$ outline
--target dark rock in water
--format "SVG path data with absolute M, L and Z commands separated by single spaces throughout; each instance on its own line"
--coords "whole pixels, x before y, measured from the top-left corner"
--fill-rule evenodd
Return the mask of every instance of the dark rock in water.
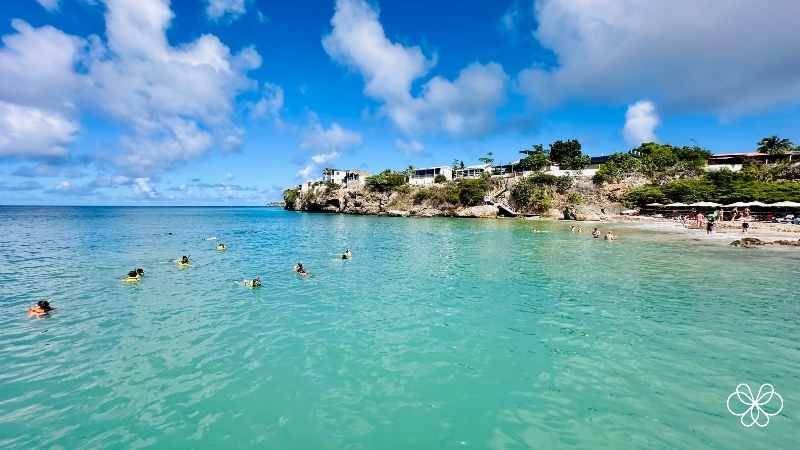
M 745 237 L 747 238 L 740 239 L 732 242 L 731 245 L 738 246 L 764 245 L 768 243 L 760 240 L 760 239 L 749 237 Z
M 800 240 L 796 241 L 784 240 L 778 240 L 770 242 L 761 240 L 756 238 L 748 237 L 738 240 L 732 242 L 730 245 L 747 247 L 759 245 L 779 245 L 796 246 L 800 246 Z

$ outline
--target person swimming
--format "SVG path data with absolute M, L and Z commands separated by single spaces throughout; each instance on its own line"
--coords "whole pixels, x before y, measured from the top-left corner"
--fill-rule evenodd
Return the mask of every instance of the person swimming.
M 257 277 L 251 280 L 245 280 L 245 285 L 250 288 L 260 287 L 261 286 L 260 277 Z
M 180 261 L 180 264 L 184 265 L 188 265 L 189 263 L 189 259 L 188 257 L 184 255 L 184 257 L 183 255 Z
M 215 248 L 219 251 L 222 251 L 227 249 L 226 245 L 221 243 Z
M 577 226 L 573 225 L 570 227 L 571 233 L 574 233 L 576 228 L 576 227 Z
M 575 229 L 576 232 L 580 234 L 581 232 L 582 234 L 582 228 L 580 226 L 576 226 Z
M 599 238 L 600 236 L 600 230 L 599 232 L 598 228 L 594 228 L 591 234 L 595 238 Z
M 30 315 L 43 315 L 47 314 L 55 308 L 50 307 L 49 301 L 38 301 L 36 306 L 30 307 L 28 313 Z
M 145 272 L 143 269 L 139 268 L 138 267 L 135 271 L 137 276 L 141 277 L 142 276 L 146 273 Z
M 349 259 L 352 257 L 352 254 L 350 250 L 348 249 L 342 256 L 342 260 Z
M 295 271 L 299 274 L 303 276 L 309 276 L 308 272 L 305 271 L 301 262 L 298 262 L 296 266 L 292 269 Z
M 607 240 L 612 241 L 616 239 L 616 236 L 612 234 L 612 231 L 608 231 L 605 236 L 604 239 Z

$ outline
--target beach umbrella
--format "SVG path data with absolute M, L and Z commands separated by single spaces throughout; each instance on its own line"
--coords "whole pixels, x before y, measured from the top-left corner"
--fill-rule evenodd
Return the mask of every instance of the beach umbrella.
M 745 207 L 750 205 L 750 203 L 744 202 L 737 202 L 727 205 L 723 206 L 727 208 L 738 207 Z
M 687 206 L 698 207 L 719 207 L 723 205 L 717 203 L 711 202 L 697 202 L 689 205 Z
M 779 202 L 767 205 L 767 206 L 778 207 L 788 207 L 786 208 L 800 207 L 800 203 L 788 201 L 782 201 L 784 202 Z
M 655 202 L 657 203 L 653 203 L 647 204 L 644 206 L 653 207 L 659 207 L 664 206 L 663 204 L 659 203 Z
M 769 207 L 772 206 L 761 202 L 755 201 L 753 202 L 749 202 L 748 205 L 751 206 L 765 207 Z
M 667 207 L 683 207 L 690 206 L 684 203 L 676 202 L 677 203 L 673 203 L 665 205 Z

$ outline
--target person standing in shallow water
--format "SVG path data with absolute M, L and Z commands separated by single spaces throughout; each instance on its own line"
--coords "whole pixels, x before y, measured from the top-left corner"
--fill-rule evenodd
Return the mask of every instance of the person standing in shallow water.
M 600 236 L 600 230 L 599 232 L 598 228 L 594 228 L 594 229 L 591 234 L 592 234 L 593 238 L 599 238 Z
M 748 233 L 749 227 L 749 222 L 748 222 L 745 220 L 743 220 L 742 225 L 742 233 Z

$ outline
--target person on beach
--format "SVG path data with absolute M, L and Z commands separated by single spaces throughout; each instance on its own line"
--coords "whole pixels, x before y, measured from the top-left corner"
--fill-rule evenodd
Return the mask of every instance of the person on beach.
M 594 228 L 594 229 L 591 234 L 592 234 L 593 238 L 599 238 L 600 236 L 600 230 L 599 232 L 598 228 Z
M 700 230 L 702 226 L 705 218 L 702 213 L 697 213 L 695 217 L 695 228 Z
M 750 211 L 749 208 L 745 208 L 743 216 L 743 219 L 748 219 L 750 215 Z
M 616 236 L 611 233 L 613 232 L 609 230 L 606 234 L 604 238 L 606 240 L 612 241 L 616 239 Z
M 714 223 L 713 217 L 709 217 L 709 219 L 706 224 L 706 228 L 707 234 L 709 234 L 713 233 Z
M 731 217 L 730 221 L 734 221 L 736 218 L 738 214 L 738 207 L 734 207 L 731 212 Z
M 749 227 L 749 222 L 748 222 L 745 220 L 743 220 L 742 225 L 742 233 L 748 233 Z

